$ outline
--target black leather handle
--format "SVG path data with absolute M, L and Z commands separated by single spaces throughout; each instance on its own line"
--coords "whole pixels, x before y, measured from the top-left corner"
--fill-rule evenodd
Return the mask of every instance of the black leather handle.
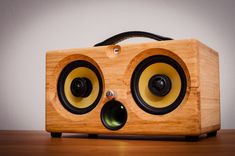
M 158 41 L 167 40 L 174 40 L 171 38 L 162 36 L 154 34 L 148 32 L 136 31 L 127 31 L 129 32 L 124 32 L 113 36 L 93 46 L 98 46 L 113 45 L 118 43 L 126 39 L 134 37 L 144 37 L 153 39 Z

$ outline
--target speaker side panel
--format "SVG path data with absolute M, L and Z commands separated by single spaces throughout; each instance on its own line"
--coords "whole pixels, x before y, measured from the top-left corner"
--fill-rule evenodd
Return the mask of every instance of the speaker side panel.
M 220 125 L 221 121 L 220 116 L 220 93 L 219 72 L 219 57 L 217 52 L 203 44 L 198 41 L 196 43 L 198 47 L 199 51 L 199 55 L 200 79 L 200 98 L 201 120 L 201 129 L 202 133 L 205 133 L 218 130 L 220 129 Z

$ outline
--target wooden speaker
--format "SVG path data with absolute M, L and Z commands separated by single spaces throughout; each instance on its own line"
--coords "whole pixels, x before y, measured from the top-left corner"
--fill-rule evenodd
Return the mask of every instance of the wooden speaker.
M 195 39 L 175 40 L 164 40 L 166 41 L 121 45 L 107 45 L 88 48 L 48 51 L 46 55 L 46 130 L 51 133 L 53 137 L 59 136 L 63 133 L 111 134 L 142 135 L 174 135 L 186 136 L 190 138 L 196 138 L 202 134 L 215 135 L 220 128 L 220 108 L 219 75 L 219 60 L 218 53 Z

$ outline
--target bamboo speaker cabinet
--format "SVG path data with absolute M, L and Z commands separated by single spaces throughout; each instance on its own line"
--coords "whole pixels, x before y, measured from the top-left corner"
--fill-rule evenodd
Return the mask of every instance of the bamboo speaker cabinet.
M 186 136 L 191 139 L 196 138 L 202 134 L 215 135 L 220 128 L 220 108 L 219 75 L 219 60 L 218 53 L 197 40 L 191 39 L 184 40 L 168 40 L 156 42 L 121 45 L 110 45 L 87 48 L 49 51 L 46 55 L 46 129 L 54 137 L 60 137 L 62 133 L 67 133 L 108 134 L 147 135 L 177 135 Z

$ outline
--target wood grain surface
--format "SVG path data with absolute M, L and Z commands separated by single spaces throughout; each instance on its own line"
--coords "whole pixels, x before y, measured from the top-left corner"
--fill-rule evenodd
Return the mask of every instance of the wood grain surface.
M 19 155 L 72 155 L 78 155 L 76 156 L 85 155 L 104 156 L 109 155 L 113 156 L 118 155 L 136 155 L 140 156 L 155 155 L 180 155 L 178 156 L 191 155 L 199 156 L 206 155 L 221 155 L 226 156 L 235 155 L 235 130 L 219 130 L 217 137 L 213 137 L 207 138 L 203 136 L 196 142 L 189 142 L 185 141 L 183 137 L 173 137 L 139 136 L 113 136 L 103 135 L 95 139 L 91 138 L 87 138 L 87 135 L 77 134 L 66 134 L 61 138 L 51 138 L 48 132 L 42 131 L 0 131 L 0 156 Z

